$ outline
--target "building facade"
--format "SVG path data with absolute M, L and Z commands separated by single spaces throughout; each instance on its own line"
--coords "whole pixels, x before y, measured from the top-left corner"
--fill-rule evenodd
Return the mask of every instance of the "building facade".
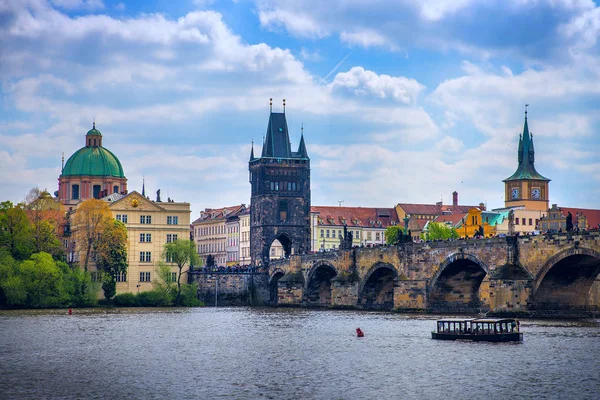
M 95 128 L 95 122 L 92 129 L 85 135 L 85 146 L 76 151 L 66 162 L 58 179 L 59 183 L 57 194 L 58 199 L 63 205 L 73 206 L 84 200 L 91 198 L 99 199 L 113 193 L 127 194 L 127 180 L 124 174 L 122 166 L 118 158 L 111 152 L 103 146 L 103 138 L 101 132 Z
M 275 113 L 271 110 L 267 130 L 260 157 L 256 158 L 252 147 L 249 163 L 249 180 L 251 185 L 250 242 L 250 251 L 252 263 L 256 265 L 268 265 L 272 244 L 276 241 L 280 241 L 285 256 L 305 253 L 311 250 L 310 221 L 310 162 L 302 133 L 297 152 L 292 152 L 289 136 L 284 104 L 284 113 Z
M 192 222 L 192 230 L 197 252 L 199 256 L 201 265 L 205 265 L 209 255 L 213 255 L 216 266 L 227 266 L 228 255 L 227 250 L 228 242 L 227 221 L 228 217 L 236 216 L 246 208 L 245 204 L 215 209 L 207 208 L 201 212 L 200 217 Z
M 240 256 L 239 254 L 240 265 L 246 266 L 251 264 L 250 251 L 250 208 L 248 207 L 239 215 L 240 223 Z
M 540 220 L 540 229 L 542 233 L 551 232 L 564 232 L 567 230 L 566 223 L 567 217 L 570 212 L 574 231 L 575 230 L 589 230 L 600 229 L 600 210 L 575 208 L 558 207 L 557 204 L 553 204 L 551 208 L 547 210 L 547 215 Z
M 394 208 L 337 207 L 319 206 L 312 206 L 311 210 L 312 230 L 311 234 L 312 252 L 339 249 L 340 240 L 343 236 L 344 227 L 353 235 L 352 246 L 372 246 L 386 244 L 385 231 L 388 227 L 398 225 L 399 222 Z
M 544 212 L 549 208 L 549 184 L 550 180 L 537 172 L 534 165 L 535 157 L 533 138 L 529 131 L 527 117 L 527 111 L 525 111 L 525 119 L 523 131 L 519 139 L 518 152 L 518 167 L 514 174 L 504 180 L 505 186 L 505 207 L 523 207 L 527 210 L 534 210 Z

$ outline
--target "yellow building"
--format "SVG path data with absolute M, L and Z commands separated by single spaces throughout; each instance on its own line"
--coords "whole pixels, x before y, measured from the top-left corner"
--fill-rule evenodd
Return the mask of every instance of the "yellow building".
M 493 220 L 490 220 L 489 215 L 490 213 L 484 213 L 480 208 L 472 207 L 457 225 L 456 228 L 458 235 L 462 238 L 468 237 L 471 238 L 477 235 L 480 229 L 483 228 L 483 237 L 492 237 L 497 234 L 496 227 L 493 223 L 497 216 L 492 216 Z
M 129 292 L 140 292 L 152 289 L 152 283 L 158 279 L 158 263 L 162 261 L 171 267 L 172 278 L 175 278 L 178 271 L 176 264 L 171 263 L 163 258 L 164 244 L 179 239 L 190 240 L 190 203 L 182 202 L 159 202 L 151 201 L 134 191 L 126 195 L 115 194 L 101 199 L 108 202 L 114 218 L 124 223 L 128 232 L 128 272 L 117 278 L 117 294 Z M 182 284 L 187 282 L 187 271 L 190 266 L 186 265 L 181 280 Z
M 537 172 L 534 165 L 534 151 L 533 138 L 528 129 L 527 114 L 525 110 L 525 119 L 523 132 L 519 140 L 518 153 L 518 167 L 515 173 L 505 180 L 505 207 L 507 208 L 523 206 L 525 210 L 539 211 L 545 213 L 549 206 L 549 185 L 550 179 L 544 177 Z

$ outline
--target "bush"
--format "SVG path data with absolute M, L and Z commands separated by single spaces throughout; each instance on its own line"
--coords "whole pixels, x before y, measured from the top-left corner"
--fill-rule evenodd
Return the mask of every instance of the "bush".
M 169 306 L 173 303 L 170 297 L 167 293 L 159 290 L 153 290 L 149 291 L 142 292 L 137 295 L 137 304 L 142 307 L 154 307 Z
M 113 298 L 114 305 L 118 306 L 129 307 L 133 307 L 138 305 L 138 301 L 135 294 L 133 293 L 125 293 L 117 295 Z
M 179 306 L 190 307 L 196 307 L 205 305 L 198 299 L 198 284 L 182 284 L 181 287 L 180 302 Z

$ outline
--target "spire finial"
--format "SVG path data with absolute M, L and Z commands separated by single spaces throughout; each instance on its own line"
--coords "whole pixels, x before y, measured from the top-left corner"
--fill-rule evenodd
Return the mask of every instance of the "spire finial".
M 272 98 L 270 98 L 270 111 L 272 114 Z
M 287 100 L 283 99 L 283 113 L 285 113 L 286 101 Z
M 93 120 L 93 129 L 95 129 L 95 117 Z
M 528 114 L 527 108 L 529 105 L 530 104 L 525 104 L 525 118 L 527 118 L 527 112 Z
M 303 135 L 303 121 L 301 124 L 301 135 Z
M 61 165 L 61 174 L 64 169 L 64 152 L 62 152 Z

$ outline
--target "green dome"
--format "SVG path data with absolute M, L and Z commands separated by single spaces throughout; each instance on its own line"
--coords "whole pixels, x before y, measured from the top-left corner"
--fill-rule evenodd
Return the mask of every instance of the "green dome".
M 99 146 L 93 147 L 83 147 L 76 152 L 67 160 L 61 176 L 111 176 L 121 178 L 125 178 L 122 166 L 118 158 L 111 151 Z
M 95 125 L 94 123 L 94 128 L 88 131 L 86 135 L 87 136 L 102 136 L 101 132 L 99 130 L 95 129 Z

